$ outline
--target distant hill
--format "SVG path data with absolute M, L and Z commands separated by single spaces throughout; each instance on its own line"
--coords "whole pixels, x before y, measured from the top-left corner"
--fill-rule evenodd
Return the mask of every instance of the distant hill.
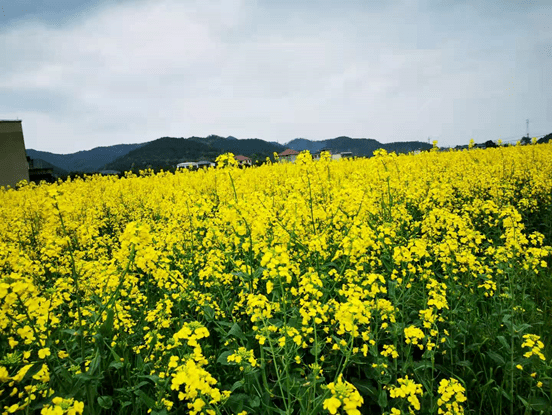
M 274 153 L 283 151 L 284 147 L 278 144 L 274 144 L 258 139 L 237 139 L 233 137 L 227 138 L 214 135 L 206 137 L 198 137 L 182 138 L 164 137 L 150 142 L 105 165 L 104 169 L 124 171 L 135 169 L 143 169 L 149 166 L 155 169 L 160 168 L 169 169 L 182 162 L 206 160 L 214 161 L 218 155 L 228 152 L 249 157 L 255 160 L 263 160 Z
M 228 152 L 249 157 L 255 160 L 263 161 L 275 152 L 279 153 L 288 148 L 298 151 L 309 150 L 312 154 L 325 148 L 335 152 L 351 152 L 356 156 L 372 156 L 373 152 L 380 148 L 399 153 L 428 149 L 433 147 L 426 143 L 417 141 L 383 144 L 374 139 L 341 137 L 319 141 L 297 138 L 284 145 L 274 142 L 268 142 L 258 138 L 238 139 L 232 136 L 225 137 L 210 135 L 206 137 L 194 137 L 185 138 L 163 137 L 143 144 L 124 144 L 97 148 L 70 154 L 57 154 L 29 149 L 26 154 L 34 160 L 42 160 L 52 166 L 56 175 L 63 176 L 71 172 L 83 172 L 88 173 L 108 170 L 125 171 L 143 169 L 150 167 L 156 169 L 172 169 L 180 162 L 205 160 L 214 161 L 218 155 Z
M 328 146 L 325 143 L 329 140 L 321 141 L 312 141 L 307 139 L 301 138 L 297 138 L 286 144 L 286 148 L 292 149 L 296 151 L 302 151 L 307 150 L 313 154 Z
M 214 160 L 220 153 L 217 149 L 195 137 L 189 139 L 168 137 L 163 137 L 156 140 L 146 143 L 142 146 L 103 166 L 101 170 L 110 170 L 127 171 L 135 169 L 156 168 L 163 168 L 168 169 L 183 161 Z
M 402 153 L 406 153 L 417 150 L 424 150 L 432 148 L 430 144 L 418 141 L 400 142 L 391 143 L 387 144 L 383 144 L 374 139 L 358 138 L 353 138 L 342 136 L 337 138 L 318 141 L 313 141 L 302 138 L 295 139 L 286 144 L 286 148 L 290 148 L 297 151 L 309 150 L 312 154 L 323 149 L 327 149 L 333 152 L 351 152 L 356 156 L 372 156 L 374 151 L 378 149 L 383 148 L 390 152 Z
M 226 138 L 215 135 L 211 135 L 205 138 L 197 137 L 190 137 L 189 139 L 203 144 L 207 144 L 218 150 L 222 153 L 231 152 L 236 155 L 242 155 L 254 158 L 261 155 L 263 159 L 274 152 L 282 152 L 286 148 L 279 144 L 270 143 L 257 138 L 240 139 L 230 138 Z
M 552 133 L 549 134 L 541 138 L 536 142 L 540 143 L 546 143 L 550 142 L 551 139 L 552 141 Z
M 101 170 L 104 165 L 111 162 L 127 153 L 144 145 L 145 144 L 121 144 L 105 147 L 97 147 L 93 149 L 69 154 L 58 154 L 30 149 L 26 150 L 28 156 L 34 159 L 40 159 L 68 172 L 95 172 Z

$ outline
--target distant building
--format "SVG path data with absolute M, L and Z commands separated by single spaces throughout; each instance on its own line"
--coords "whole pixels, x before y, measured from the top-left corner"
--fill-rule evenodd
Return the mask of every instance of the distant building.
M 332 160 L 338 160 L 342 158 L 353 158 L 353 153 L 351 152 L 345 152 L 335 153 L 331 151 L 331 150 L 327 148 L 324 148 L 314 154 L 313 158 L 315 161 L 320 159 L 323 152 L 327 152 L 329 153 Z
M 215 167 L 216 165 L 215 163 L 208 161 L 198 161 L 196 164 L 198 169 L 200 168 L 204 168 Z
M 121 174 L 121 172 L 116 170 L 103 170 L 99 172 L 102 176 L 117 175 Z
M 197 168 L 197 163 L 195 162 L 185 162 L 177 164 L 176 168 L 178 169 L 181 168 L 192 169 Z
M 200 168 L 204 168 L 215 167 L 215 163 L 208 161 L 199 161 L 197 162 L 185 162 L 177 164 L 176 168 L 178 169 L 183 168 L 191 170 L 196 170 Z
M 29 168 L 27 160 L 22 128 L 21 121 L 0 120 L 0 186 L 8 186 L 15 187 L 18 182 L 22 180 L 29 181 Z
M 286 149 L 286 150 L 278 154 L 279 157 L 281 161 L 285 161 L 294 162 L 297 157 L 298 154 L 299 156 L 299 152 L 291 149 Z
M 43 165 L 43 160 L 35 160 L 27 156 L 28 167 L 29 177 L 29 181 L 32 182 L 39 183 L 43 181 L 51 183 L 55 182 L 55 177 L 54 172 L 52 167 Z
M 315 152 L 313 156 L 313 160 L 318 161 L 316 160 L 320 160 L 321 156 L 322 153 L 325 152 L 329 153 L 331 156 L 331 150 L 328 148 L 325 147 L 321 149 L 320 150 Z
M 239 165 L 242 166 L 251 166 L 252 164 L 252 160 L 248 157 L 241 155 L 237 155 L 236 157 L 235 155 L 235 160 L 238 161 Z

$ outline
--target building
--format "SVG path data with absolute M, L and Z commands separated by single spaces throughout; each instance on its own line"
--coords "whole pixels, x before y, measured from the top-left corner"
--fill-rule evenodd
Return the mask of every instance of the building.
M 54 173 L 53 168 L 47 165 L 44 165 L 44 160 L 35 160 L 27 156 L 28 167 L 29 177 L 29 181 L 32 182 L 39 183 L 43 181 L 50 183 L 52 183 L 56 180 Z
M 251 166 L 252 164 L 252 160 L 248 157 L 241 155 L 237 155 L 236 157 L 235 155 L 235 160 L 238 161 L 239 165 L 242 166 Z
M 204 168 L 215 167 L 216 165 L 215 163 L 208 161 L 198 161 L 196 164 L 198 169 L 200 168 Z
M 6 187 L 8 186 L 15 187 L 18 182 L 22 180 L 29 181 L 29 168 L 26 156 L 26 152 L 23 135 L 21 121 L 0 120 L 0 187 Z
M 331 150 L 327 148 L 324 148 L 319 151 L 318 151 L 314 154 L 313 159 L 314 161 L 320 160 L 322 151 L 323 152 L 328 152 L 330 155 L 331 160 L 338 160 L 342 158 L 353 158 L 353 153 L 351 152 L 345 152 L 335 153 Z
M 297 151 L 290 149 L 286 149 L 286 150 L 278 154 L 279 157 L 281 161 L 285 161 L 294 162 L 297 157 L 300 153 Z
M 215 163 L 208 161 L 200 161 L 196 162 L 185 162 L 177 164 L 176 169 L 185 168 L 183 169 L 196 170 L 202 168 L 204 168 L 215 167 Z
M 176 168 L 179 169 L 179 168 L 192 169 L 197 168 L 197 163 L 195 162 L 185 162 L 177 164 Z
M 117 176 L 121 174 L 121 172 L 116 170 L 103 170 L 98 173 L 102 175 L 103 176 L 113 176 L 117 175 Z

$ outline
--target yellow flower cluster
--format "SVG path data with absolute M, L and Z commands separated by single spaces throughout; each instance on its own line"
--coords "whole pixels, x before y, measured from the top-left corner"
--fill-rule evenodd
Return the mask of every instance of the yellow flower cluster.
M 422 351 L 423 348 L 423 344 L 419 342 L 424 339 L 425 335 L 422 330 L 414 326 L 410 326 L 406 328 L 405 327 L 404 332 L 405 340 L 406 344 L 413 344 L 418 346 Z
M 191 358 L 176 368 L 171 383 L 171 389 L 177 391 L 179 400 L 186 400 L 190 401 L 188 404 L 189 413 L 193 415 L 203 412 L 203 408 L 207 406 L 206 414 L 213 415 L 217 412 L 209 406 L 219 403 L 223 399 L 223 395 L 218 388 L 212 386 L 217 384 L 217 379 L 212 377 L 210 373 L 203 368 L 201 363 Z M 184 385 L 184 390 L 181 389 L 182 385 Z
M 73 415 L 82 414 L 84 409 L 84 403 L 82 402 L 76 401 L 72 398 L 64 399 L 60 397 L 56 397 L 52 399 L 52 403 L 47 405 L 40 411 L 41 415 Z
M 248 350 L 244 347 L 240 347 L 236 352 L 228 356 L 226 361 L 235 363 L 239 366 L 241 371 L 245 369 L 249 370 L 250 369 L 258 366 L 258 363 L 254 356 L 254 350 Z
M 524 341 L 522 344 L 522 348 L 529 348 L 530 350 L 525 353 L 524 356 L 525 358 L 529 358 L 534 355 L 545 362 L 546 359 L 541 350 L 544 349 L 544 343 L 540 340 L 540 336 L 533 334 L 525 334 L 523 337 Z
M 412 378 L 411 380 L 408 376 L 404 376 L 406 377 L 397 379 L 399 386 L 392 385 L 385 387 L 389 390 L 389 394 L 391 398 L 406 398 L 409 404 L 409 409 L 410 411 L 414 410 L 419 411 L 421 408 L 419 397 L 423 396 L 423 389 L 421 384 L 417 384 Z
M 331 397 L 324 400 L 323 408 L 327 410 L 332 414 L 336 414 L 339 408 L 342 407 L 346 414 L 351 415 L 360 415 L 360 412 L 357 408 L 361 406 L 364 401 L 355 386 L 346 381 L 343 381 L 341 373 L 338 377 L 337 382 L 332 382 L 326 386 L 331 393 Z
M 520 397 L 544 397 L 551 369 L 545 355 L 551 339 L 546 304 L 550 259 L 549 211 L 552 204 L 552 144 L 443 152 L 435 146 L 432 151 L 402 156 L 379 149 L 372 158 L 332 161 L 327 153 L 315 161 L 306 151 L 292 163 L 276 163 L 240 170 L 232 154 L 219 156 L 216 170 L 128 173 L 122 178 L 96 176 L 0 191 L 0 407 L 5 413 L 31 408 L 74 387 L 73 404 L 43 404 L 44 411 L 62 410 L 97 404 L 82 385 L 114 394 L 101 403 L 115 412 L 124 412 L 123 399 L 132 395 L 136 411 L 159 410 L 199 413 L 277 413 L 309 413 L 323 405 L 330 413 L 367 411 L 395 412 L 378 391 L 388 384 L 391 397 L 406 399 L 399 407 L 416 411 L 440 392 L 443 411 L 478 411 L 481 402 L 464 402 L 462 386 L 452 379 L 423 394 L 421 387 L 445 376 L 461 380 L 471 400 L 481 396 L 474 373 L 487 373 L 473 357 L 482 353 L 499 363 L 511 359 L 527 367 L 538 362 L 538 377 L 514 379 Z M 511 337 L 524 334 L 521 350 L 508 347 Z M 336 380 L 324 390 L 321 378 Z M 236 401 L 247 395 L 244 405 Z
M 192 347 L 197 347 L 198 345 L 197 340 L 208 337 L 209 333 L 208 329 L 204 327 L 201 323 L 197 322 L 191 322 L 185 324 L 180 330 L 173 335 L 173 338 L 175 341 L 174 347 L 178 347 L 180 344 L 180 340 L 186 340 L 187 344 Z
M 464 395 L 465 389 L 456 379 L 453 378 L 449 379 L 442 379 L 439 385 L 438 392 L 441 395 L 438 401 L 439 409 L 437 413 L 447 415 L 457 415 L 464 414 L 464 408 L 460 405 L 467 400 L 466 396 Z

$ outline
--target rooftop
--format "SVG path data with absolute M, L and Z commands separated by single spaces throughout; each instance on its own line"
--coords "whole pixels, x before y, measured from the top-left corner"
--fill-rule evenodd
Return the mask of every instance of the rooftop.
M 250 160 L 250 158 L 242 155 L 239 155 L 235 156 L 235 159 L 241 161 L 246 161 Z
M 279 156 L 285 156 L 294 155 L 298 155 L 299 153 L 300 152 L 291 149 L 287 149 L 281 153 L 279 153 Z

